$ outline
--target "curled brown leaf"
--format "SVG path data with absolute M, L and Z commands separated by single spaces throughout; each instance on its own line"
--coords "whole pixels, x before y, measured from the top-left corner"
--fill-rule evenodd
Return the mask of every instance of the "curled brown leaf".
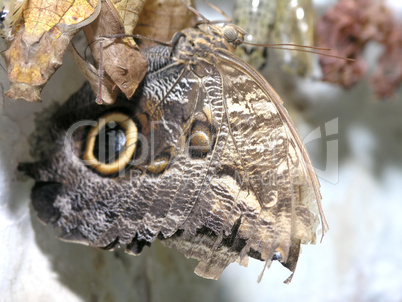
M 96 20 L 83 29 L 91 46 L 93 56 L 98 65 L 102 65 L 106 75 L 111 79 L 128 98 L 131 98 L 145 75 L 148 67 L 148 63 L 141 53 L 138 47 L 132 38 L 102 38 L 102 36 L 112 36 L 122 34 L 128 34 L 126 28 L 131 26 L 125 26 L 124 21 L 127 23 L 129 19 L 135 27 L 135 20 L 133 14 L 128 14 L 126 9 L 124 16 L 129 16 L 130 18 L 123 20 L 121 17 L 121 7 L 119 12 L 112 1 L 107 0 L 102 2 L 101 12 Z M 100 56 L 101 50 L 99 40 L 102 39 L 102 63 Z M 137 2 L 137 9 L 141 11 L 140 7 L 143 0 Z

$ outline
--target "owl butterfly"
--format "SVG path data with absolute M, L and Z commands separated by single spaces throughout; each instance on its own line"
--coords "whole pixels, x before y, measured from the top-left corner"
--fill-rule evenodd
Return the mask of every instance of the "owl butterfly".
M 295 44 L 307 46 L 314 46 L 314 13 L 311 0 L 278 0 L 274 1 L 270 0 L 238 0 L 235 4 L 233 15 L 235 23 L 243 28 L 248 33 L 245 37 L 246 42 L 261 44 L 271 43 L 274 44 Z M 281 66 L 285 71 L 297 74 L 301 76 L 308 76 L 311 71 L 313 63 L 313 57 L 306 52 L 296 52 L 290 53 L 279 48 L 275 53 L 275 57 Z M 267 53 L 266 48 L 243 44 L 235 53 L 258 69 L 262 69 L 266 65 L 267 59 Z
M 126 245 L 126 251 L 136 255 L 147 245 L 158 239 L 167 246 L 176 248 L 187 257 L 200 260 L 195 272 L 202 277 L 217 279 L 228 265 L 235 261 L 247 266 L 248 256 L 264 261 L 269 265 L 272 260 L 278 260 L 293 272 L 297 262 L 301 243 L 314 243 L 320 215 L 324 233 L 326 226 L 320 204 L 319 183 L 305 149 L 279 97 L 260 74 L 233 54 L 234 49 L 241 43 L 244 33 L 239 27 L 229 24 L 222 27 L 210 24 L 202 24 L 195 28 L 185 29 L 175 35 L 173 48 L 158 45 L 145 53 L 149 63 L 148 73 L 133 98 L 128 100 L 121 95 L 111 107 L 94 105 L 91 89 L 86 85 L 53 115 L 47 125 L 38 127 L 41 131 L 50 128 L 50 133 L 37 133 L 33 151 L 40 161 L 20 164 L 20 169 L 37 181 L 31 193 L 33 205 L 42 221 L 54 225 L 61 239 L 106 249 Z

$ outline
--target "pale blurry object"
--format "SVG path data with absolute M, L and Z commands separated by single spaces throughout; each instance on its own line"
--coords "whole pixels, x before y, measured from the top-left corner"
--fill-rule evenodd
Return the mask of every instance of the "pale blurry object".
M 29 2 L 26 0 L 0 0 L 0 7 L 1 11 L 0 16 L 0 36 L 10 41 L 13 37 L 13 30 L 16 24 L 18 23 L 24 9 Z
M 268 43 L 275 22 L 276 8 L 277 4 L 276 1 L 268 0 L 237 0 L 233 12 L 233 21 L 248 33 L 244 36 L 244 41 L 248 43 L 254 43 L 261 44 Z M 265 66 L 268 58 L 267 48 L 252 45 L 242 44 L 237 49 L 235 53 L 241 58 L 256 68 L 261 69 Z
M 396 89 L 402 84 L 402 24 L 395 24 L 394 29 L 388 33 L 387 39 L 384 42 L 385 49 L 378 62 L 379 63 L 375 71 L 371 80 L 376 95 L 382 98 L 390 98 L 394 96 Z
M 315 12 L 314 12 L 311 0 L 277 0 L 277 6 L 275 28 L 272 41 L 273 44 L 294 44 L 306 46 L 314 46 L 314 26 Z M 276 52 L 277 56 L 280 60 L 282 67 L 285 71 L 297 74 L 301 76 L 307 76 L 311 73 L 313 62 L 313 56 L 309 53 L 298 51 L 293 51 L 291 52 L 278 49 Z
M 233 14 L 235 23 L 244 29 L 247 33 L 245 36 L 245 42 L 261 44 L 296 44 L 306 46 L 314 46 L 314 22 L 315 14 L 312 5 L 311 0 L 280 0 L 275 1 L 263 0 L 249 0 L 245 1 L 239 0 L 236 2 Z M 291 52 L 280 49 L 275 51 L 275 59 L 279 60 L 279 64 L 285 71 L 302 76 L 308 76 L 312 70 L 313 58 L 311 54 L 303 52 Z M 260 46 L 242 45 L 238 50 L 236 54 L 258 69 L 262 69 L 266 65 L 268 58 L 266 48 Z
M 363 53 L 368 42 L 374 41 L 385 45 L 385 51 L 380 59 L 379 64 L 371 81 L 376 95 L 382 98 L 392 96 L 396 87 L 402 82 L 402 34 L 400 29 L 401 25 L 397 23 L 390 10 L 383 1 L 361 0 L 340 0 L 336 5 L 327 11 L 317 24 L 316 30 L 318 46 L 330 48 L 332 54 L 343 57 L 352 58 L 355 62 L 320 56 L 320 63 L 324 81 L 336 83 L 346 88 L 352 87 L 366 74 L 367 68 Z

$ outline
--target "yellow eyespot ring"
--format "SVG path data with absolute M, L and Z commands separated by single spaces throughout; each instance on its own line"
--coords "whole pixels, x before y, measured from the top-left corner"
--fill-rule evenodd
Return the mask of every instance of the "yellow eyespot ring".
M 130 161 L 135 151 L 138 137 L 138 129 L 134 122 L 127 115 L 120 113 L 111 113 L 100 118 L 97 124 L 90 131 L 88 135 L 86 146 L 83 156 L 83 161 L 98 172 L 105 175 L 116 173 L 123 169 Z M 94 149 L 97 137 L 100 132 L 109 122 L 114 122 L 118 123 L 120 127 L 124 129 L 126 138 L 125 149 L 114 162 L 109 164 L 101 162 L 94 156 Z

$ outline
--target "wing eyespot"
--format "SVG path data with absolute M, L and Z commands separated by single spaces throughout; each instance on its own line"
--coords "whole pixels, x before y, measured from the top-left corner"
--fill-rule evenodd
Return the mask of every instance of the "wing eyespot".
M 169 157 L 165 155 L 161 155 L 161 156 L 156 158 L 147 168 L 148 172 L 152 173 L 153 174 L 159 174 L 165 171 L 169 163 Z
M 131 159 L 136 149 L 138 137 L 138 130 L 133 120 L 127 115 L 120 113 L 111 113 L 103 116 L 99 119 L 96 125 L 91 128 L 88 134 L 85 149 L 82 158 L 85 163 L 86 164 L 101 174 L 106 175 L 117 173 L 126 167 Z
M 209 153 L 212 148 L 213 144 L 213 136 L 212 129 L 211 125 L 205 122 L 196 121 L 193 125 L 191 129 L 190 135 L 188 139 L 189 147 L 189 152 L 192 157 L 199 158 L 203 158 Z

